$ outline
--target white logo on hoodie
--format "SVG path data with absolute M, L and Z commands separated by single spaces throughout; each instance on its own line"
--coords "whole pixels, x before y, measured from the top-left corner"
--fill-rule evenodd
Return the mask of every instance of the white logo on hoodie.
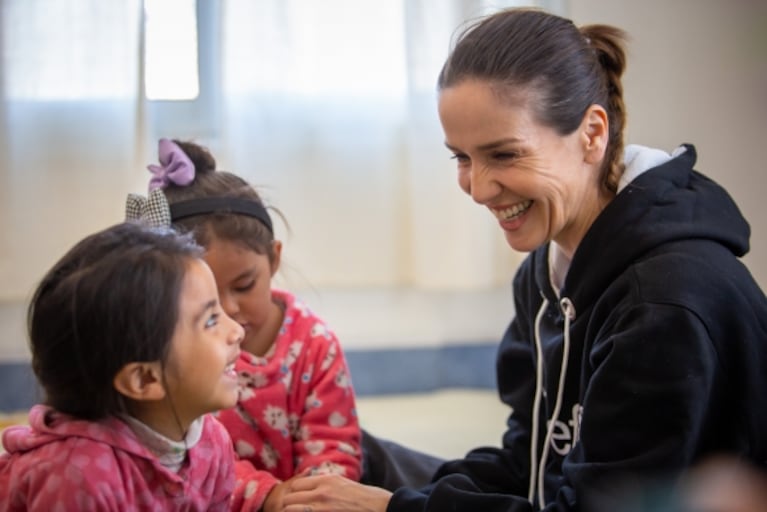
M 581 405 L 576 403 L 572 408 L 571 413 L 571 418 L 566 422 L 559 420 L 554 421 L 553 424 L 548 427 L 552 429 L 551 442 L 551 446 L 554 451 L 561 456 L 567 455 L 572 449 L 573 445 L 579 441 L 582 412 L 583 409 Z

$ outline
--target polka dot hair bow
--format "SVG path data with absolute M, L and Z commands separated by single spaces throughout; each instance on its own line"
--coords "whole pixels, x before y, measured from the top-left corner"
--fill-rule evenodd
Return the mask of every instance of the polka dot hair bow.
M 164 193 L 159 187 L 150 192 L 148 198 L 137 194 L 128 194 L 126 201 L 126 220 L 146 222 L 152 226 L 162 226 L 167 227 L 171 225 L 171 215 L 170 208 Z

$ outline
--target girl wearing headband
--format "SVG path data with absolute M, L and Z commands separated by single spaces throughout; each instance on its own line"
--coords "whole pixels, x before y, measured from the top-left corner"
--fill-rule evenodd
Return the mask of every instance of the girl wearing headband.
M 361 470 L 360 431 L 355 408 L 355 397 L 344 355 L 333 331 L 300 300 L 288 291 L 273 288 L 270 281 L 280 266 L 282 243 L 275 239 L 271 218 L 259 194 L 242 178 L 226 171 L 217 171 L 215 160 L 205 148 L 192 143 L 162 139 L 159 144 L 159 165 L 148 166 L 152 174 L 147 198 L 131 194 L 128 198 L 126 215 L 130 218 L 139 218 L 191 233 L 205 249 L 204 258 L 213 271 L 224 311 L 242 326 L 245 332 L 241 354 L 236 363 L 240 395 L 235 407 L 222 411 L 217 415 L 229 432 L 240 460 L 237 464 L 237 485 L 232 509 L 272 511 L 280 509 L 285 482 L 298 474 L 337 474 L 353 480 L 359 480 Z

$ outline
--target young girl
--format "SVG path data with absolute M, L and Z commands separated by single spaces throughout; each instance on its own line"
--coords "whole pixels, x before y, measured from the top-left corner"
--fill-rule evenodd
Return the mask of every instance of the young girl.
M 124 222 L 85 238 L 58 261 L 43 279 L 30 302 L 28 320 L 33 368 L 47 396 L 45 404 L 32 407 L 28 426 L 9 427 L 2 435 L 6 453 L 0 459 L 0 511 L 94 510 L 228 510 L 234 484 L 232 443 L 224 427 L 208 413 L 235 405 L 237 398 L 237 378 L 234 368 L 244 330 L 221 310 L 213 274 L 201 257 L 201 249 L 188 237 L 179 236 L 170 230 Z
M 279 510 L 287 480 L 299 474 L 339 474 L 357 481 L 361 472 L 360 433 L 348 368 L 335 334 L 302 302 L 287 291 L 271 288 L 271 278 L 279 268 L 282 245 L 274 236 L 272 221 L 258 193 L 243 179 L 231 173 L 216 170 L 216 163 L 208 151 L 195 144 L 164 139 L 159 142 L 160 165 L 148 166 L 152 174 L 149 198 L 129 194 L 126 214 L 130 218 L 142 218 L 161 225 L 171 224 L 181 231 L 190 232 L 205 249 L 205 258 L 215 277 L 223 309 L 245 329 L 244 349 L 236 363 L 240 392 L 236 407 L 220 412 L 218 417 L 230 433 L 240 461 L 237 465 L 237 487 L 233 507 L 245 510 Z

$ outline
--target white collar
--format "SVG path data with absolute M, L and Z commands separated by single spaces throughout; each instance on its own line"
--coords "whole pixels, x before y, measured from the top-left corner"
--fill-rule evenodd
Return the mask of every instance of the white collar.
M 186 457 L 187 451 L 198 443 L 202 434 L 204 417 L 200 417 L 193 421 L 188 430 L 183 441 L 175 441 L 164 436 L 134 417 L 122 414 L 121 419 L 126 422 L 138 438 L 157 458 L 162 465 L 174 472 L 178 472 Z

